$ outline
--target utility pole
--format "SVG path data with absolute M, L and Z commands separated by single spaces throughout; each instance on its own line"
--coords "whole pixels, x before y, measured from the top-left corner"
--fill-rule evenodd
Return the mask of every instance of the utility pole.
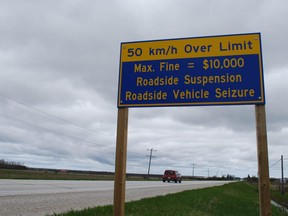
M 283 166 L 283 155 L 281 155 L 281 178 L 282 176 L 281 184 L 281 188 L 282 196 L 284 193 L 284 173 L 283 169 L 284 171 Z
M 194 169 L 196 164 L 194 163 L 192 163 L 192 180 L 194 177 Z
M 147 178 L 149 181 L 150 169 L 151 165 L 151 161 L 152 157 L 156 157 L 154 156 L 152 156 L 153 151 L 157 151 L 158 150 L 153 150 L 153 148 L 149 149 L 146 150 L 149 151 L 150 151 L 150 155 L 145 155 L 149 157 L 149 161 L 148 172 Z

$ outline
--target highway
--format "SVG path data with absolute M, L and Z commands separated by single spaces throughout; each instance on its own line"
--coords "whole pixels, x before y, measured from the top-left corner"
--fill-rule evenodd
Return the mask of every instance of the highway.
M 72 209 L 76 210 L 103 205 L 113 204 L 114 181 L 92 181 L 44 180 L 10 180 L 0 179 L 0 216 L 39 216 L 68 211 Z M 142 198 L 168 194 L 188 190 L 222 185 L 229 182 L 227 181 L 182 181 L 182 183 L 164 183 L 160 181 L 126 181 L 126 201 L 138 200 Z

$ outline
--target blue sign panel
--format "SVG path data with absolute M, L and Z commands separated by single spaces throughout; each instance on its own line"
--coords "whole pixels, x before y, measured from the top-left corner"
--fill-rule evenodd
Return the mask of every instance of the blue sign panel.
M 244 35 L 236 35 L 182 39 L 144 42 L 124 43 L 121 46 L 121 55 L 118 100 L 118 107 L 168 106 L 199 105 L 244 104 L 265 104 L 264 92 L 260 38 L 260 34 L 246 34 Z

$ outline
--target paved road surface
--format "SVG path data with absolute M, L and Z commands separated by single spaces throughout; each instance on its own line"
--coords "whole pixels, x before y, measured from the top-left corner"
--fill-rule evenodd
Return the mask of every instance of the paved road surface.
M 73 209 L 81 209 L 103 205 L 113 204 L 114 182 L 112 181 L 67 181 L 29 180 L 0 180 L 0 216 L 39 216 L 56 213 L 64 212 Z M 182 181 L 182 183 L 164 183 L 160 181 L 126 181 L 126 201 L 137 200 L 146 197 L 150 197 L 194 189 L 222 185 L 228 182 L 222 181 Z

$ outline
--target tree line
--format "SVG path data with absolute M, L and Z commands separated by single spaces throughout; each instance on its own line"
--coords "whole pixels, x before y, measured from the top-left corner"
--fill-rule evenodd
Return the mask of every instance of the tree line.
M 0 162 L 0 169 L 27 169 L 27 167 L 22 163 L 18 162 L 14 162 L 12 161 L 13 162 L 6 161 L 3 159 L 1 159 Z

